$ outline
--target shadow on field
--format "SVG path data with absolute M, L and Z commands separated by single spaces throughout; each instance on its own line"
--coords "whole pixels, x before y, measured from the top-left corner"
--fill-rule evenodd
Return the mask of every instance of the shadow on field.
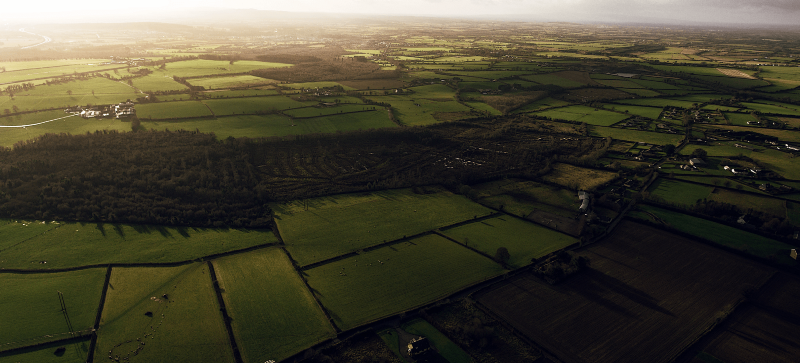
M 96 223 L 96 229 L 100 231 L 103 236 L 106 237 L 106 233 L 105 228 L 103 223 Z
M 609 291 L 622 296 L 638 304 L 647 308 L 663 314 L 675 317 L 673 313 L 666 309 L 658 305 L 658 301 L 650 295 L 643 291 L 633 287 L 611 276 L 602 273 L 593 269 L 588 269 L 585 274 L 587 284 L 586 289 L 580 289 L 578 292 L 590 299 L 606 306 L 613 305 L 613 310 L 617 311 L 624 310 L 626 315 L 636 316 L 623 307 L 604 298 L 598 295 L 604 291 Z

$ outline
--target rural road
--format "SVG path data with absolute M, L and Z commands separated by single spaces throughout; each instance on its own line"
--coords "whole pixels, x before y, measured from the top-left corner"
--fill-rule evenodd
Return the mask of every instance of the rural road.
M 22 32 L 44 38 L 44 41 L 40 43 L 33 45 L 25 47 L 20 48 L 22 49 L 26 49 L 31 48 L 48 43 L 52 41 L 53 40 L 49 37 L 33 33 L 27 31 L 26 32 L 24 28 L 20 28 L 19 31 Z
M 59 120 L 79 115 L 76 113 L 77 114 L 73 114 L 59 118 L 54 119 L 41 122 L 32 124 L 25 125 L 21 125 L 9 126 L 0 125 L 0 128 L 22 128 L 39 125 Z

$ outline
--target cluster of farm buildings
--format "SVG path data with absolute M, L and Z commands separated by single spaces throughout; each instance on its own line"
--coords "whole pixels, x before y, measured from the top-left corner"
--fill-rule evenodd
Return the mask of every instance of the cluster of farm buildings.
M 136 115 L 135 105 L 130 100 L 115 105 L 103 106 L 87 106 L 86 108 L 79 106 L 71 107 L 64 110 L 67 113 L 79 113 L 82 118 L 101 118 L 114 117 L 118 119 L 126 119 Z

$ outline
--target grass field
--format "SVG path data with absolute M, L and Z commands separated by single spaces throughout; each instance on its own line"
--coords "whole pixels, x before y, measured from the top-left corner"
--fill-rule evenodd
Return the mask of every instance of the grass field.
M 713 187 L 681 182 L 669 179 L 659 178 L 652 184 L 648 190 L 652 195 L 662 198 L 666 201 L 673 203 L 689 206 L 693 205 L 699 200 L 709 197 Z
M 629 222 L 622 222 L 610 238 L 581 252 L 591 260 L 591 268 L 557 285 L 550 285 L 530 274 L 521 274 L 477 296 L 479 302 L 565 362 L 670 362 L 713 324 L 731 310 L 745 288 L 763 284 L 773 271 L 738 257 L 657 229 Z
M 568 89 L 581 87 L 586 85 L 586 83 L 568 79 L 559 76 L 554 74 L 541 74 L 537 75 L 531 75 L 523 76 L 520 78 L 541 84 L 550 84 L 559 86 Z
M 170 76 L 187 77 L 196 77 L 221 74 L 242 73 L 258 69 L 265 69 L 292 66 L 288 64 L 274 63 L 254 61 L 237 61 L 232 65 L 227 61 L 203 60 L 192 60 L 167 63 L 166 67 L 166 71 Z
M 757 111 L 761 113 L 776 114 L 781 115 L 796 116 L 800 116 L 800 106 L 776 102 L 770 101 L 763 101 L 771 104 L 761 103 L 753 103 L 747 102 L 741 103 L 749 109 Z
M 551 172 L 542 177 L 543 180 L 561 185 L 571 189 L 592 190 L 605 183 L 609 182 L 617 177 L 616 173 L 607 171 L 584 168 L 562 163 L 554 163 Z
M 786 208 L 782 200 L 756 195 L 741 193 L 725 189 L 719 188 L 709 195 L 709 199 L 715 201 L 728 203 L 736 205 L 743 211 L 750 209 L 761 211 L 782 218 L 788 217 Z
M 383 107 L 371 105 L 357 104 L 343 104 L 331 107 L 310 107 L 288 110 L 284 113 L 292 117 L 311 117 L 335 115 L 336 114 L 343 113 L 378 110 L 383 110 Z
M 643 205 L 638 208 L 655 215 L 672 227 L 689 234 L 700 237 L 721 245 L 737 249 L 762 258 L 769 258 L 774 257 L 778 263 L 791 266 L 796 262 L 789 257 L 789 250 L 794 247 L 787 244 L 764 237 L 732 227 L 695 217 L 655 207 Z
M 97 130 L 107 130 L 130 131 L 130 123 L 121 121 L 114 119 L 84 119 L 78 116 L 67 118 L 43 124 L 24 128 L 0 128 L 0 146 L 10 147 L 15 143 L 19 141 L 30 140 L 47 133 L 56 133 L 84 134 L 87 132 L 94 132 Z M 61 111 L 48 111 L 16 116 L 6 117 L 0 118 L 0 125 L 22 125 L 36 123 L 63 117 L 68 115 Z
M 138 118 L 156 120 L 163 119 L 182 118 L 203 117 L 212 116 L 212 113 L 206 105 L 198 101 L 179 101 L 175 102 L 154 103 L 140 104 L 136 106 L 137 114 Z
M 315 89 L 319 88 L 342 87 L 346 91 L 355 90 L 355 88 L 343 85 L 337 82 L 323 81 L 321 82 L 307 82 L 301 83 L 281 84 L 280 87 L 286 87 L 292 89 Z
M 508 263 L 515 267 L 521 267 L 530 263 L 532 258 L 539 258 L 577 242 L 577 239 L 538 225 L 509 216 L 501 216 L 448 229 L 443 230 L 442 233 L 468 246 L 484 252 L 490 256 L 494 256 L 498 248 L 503 247 L 507 248 L 511 257 Z
M 743 126 L 748 126 L 747 122 L 756 122 L 757 120 L 753 115 L 746 113 L 734 113 L 726 112 L 725 115 L 726 119 L 730 121 L 732 125 Z
M 470 219 L 476 216 L 489 215 L 492 211 L 461 196 L 442 190 L 432 194 L 414 194 L 410 189 L 402 189 L 368 193 L 339 195 L 292 202 L 273 206 L 276 223 L 292 257 L 302 266 L 355 251 L 366 247 L 428 231 Z M 304 210 L 306 202 L 309 210 Z
M 440 122 L 435 117 L 438 112 L 468 112 L 472 109 L 455 101 L 435 101 L 427 98 L 411 99 L 407 96 L 380 96 L 378 97 L 369 97 L 371 100 L 388 103 L 392 106 L 394 114 L 403 124 L 414 126 L 419 126 L 433 124 Z M 428 95 L 436 95 L 429 91 Z
M 610 126 L 614 124 L 630 117 L 629 115 L 609 111 L 586 106 L 577 105 L 575 106 L 569 106 L 561 108 L 551 109 L 536 113 L 537 116 L 548 117 L 554 119 L 561 119 L 571 121 L 584 122 L 591 125 L 606 126 Z
M 416 319 L 400 326 L 405 331 L 414 335 L 426 337 L 439 354 L 450 363 L 469 363 L 473 362 L 472 358 L 457 345 L 425 320 Z
M 279 361 L 310 347 L 321 341 L 335 336 L 333 328 L 295 270 L 285 253 L 279 249 L 267 249 L 223 258 L 213 262 L 223 293 L 224 302 L 233 321 L 234 333 L 244 361 L 260 363 L 271 359 Z
M 172 77 L 165 75 L 164 72 L 160 72 L 156 71 L 155 73 L 142 77 L 136 78 L 132 80 L 133 86 L 145 92 L 169 91 L 180 90 L 188 90 L 188 88 L 184 85 L 174 81 Z M 171 96 L 161 96 L 158 98 L 167 98 Z
M 259 88 L 255 89 L 232 90 L 214 91 L 206 91 L 202 93 L 203 97 L 211 99 L 220 98 L 248 97 L 276 95 L 280 93 L 276 90 L 272 89 L 264 89 Z
M 421 305 L 447 295 L 471 284 L 499 274 L 503 271 L 498 264 L 457 244 L 435 235 L 428 235 L 413 240 L 384 247 L 304 271 L 309 283 L 340 329 L 347 330 L 376 319 Z
M 201 86 L 207 89 L 223 89 L 235 87 L 251 86 L 271 84 L 278 82 L 258 77 L 247 75 L 238 75 L 240 76 L 222 77 L 206 78 L 192 79 L 188 81 L 194 86 Z
M 177 262 L 278 241 L 270 230 L 254 230 L 216 229 L 185 227 L 172 227 L 145 225 L 134 225 L 61 222 L 57 227 L 3 249 L 3 256 L 0 268 L 35 269 L 63 268 L 90 265 L 114 263 L 142 263 Z M 13 230 L 32 228 L 18 223 L 10 226 L 3 226 L 4 230 L 12 235 L 20 233 Z M 41 221 L 29 221 L 34 225 Z M 40 265 L 39 261 L 48 261 Z
M 394 329 L 387 329 L 378 332 L 379 337 L 381 338 L 391 352 L 392 352 L 396 355 L 397 359 L 404 363 L 406 362 L 402 356 L 400 352 L 399 341 L 399 336 L 398 332 Z
M 0 362 L 27 363 L 83 363 L 87 362 L 90 339 L 88 336 L 83 340 L 68 344 L 60 343 L 53 343 L 15 352 L 18 354 L 4 353 L 0 353 Z M 56 354 L 57 349 L 62 348 L 66 348 L 64 352 L 60 354 Z
M 176 267 L 166 268 L 147 267 L 143 268 L 115 268 L 112 272 L 101 320 L 95 354 L 95 359 L 105 361 L 109 355 L 125 360 L 130 355 L 130 360 L 146 362 L 155 361 L 184 362 L 212 361 L 217 362 L 234 362 L 234 357 L 214 290 L 208 267 L 204 262 Z M 141 348 L 137 355 L 130 354 Z
M 649 107 L 629 105 L 621 105 L 607 104 L 603 106 L 614 111 L 628 113 L 628 114 L 641 116 L 649 118 L 656 120 L 658 119 L 663 109 L 656 107 Z
M 3 291 L 0 300 L 0 319 L 3 327 L 0 331 L 0 351 L 23 346 L 69 338 L 69 327 L 62 312 L 57 291 L 62 292 L 73 331 L 84 331 L 93 327 L 102 292 L 106 269 L 101 268 L 76 271 L 44 274 L 16 274 L 6 273 L 0 274 L 0 285 Z M 3 253 L 3 259 L 10 258 Z
M 203 103 L 209 107 L 216 116 L 242 114 L 252 114 L 262 112 L 266 113 L 278 110 L 284 110 L 292 108 L 298 108 L 318 104 L 314 101 L 304 102 L 300 102 L 285 96 L 270 96 L 268 97 L 257 97 L 241 98 L 204 100 Z
M 644 142 L 652 144 L 663 145 L 669 144 L 678 145 L 685 135 L 661 133 L 645 131 L 628 130 L 608 127 L 590 127 L 590 134 L 593 136 L 606 137 L 610 137 L 616 140 L 623 140 L 637 142 Z
M 551 98 L 550 97 L 535 101 L 520 108 L 514 111 L 513 113 L 523 113 L 535 111 L 540 110 L 544 108 L 557 107 L 567 106 L 569 103 L 565 101 L 560 100 Z
M 648 98 L 644 99 L 639 99 L 619 100 L 614 102 L 627 105 L 649 106 L 652 107 L 665 107 L 669 106 L 682 108 L 687 109 L 691 108 L 696 102 L 663 98 Z
M 85 80 L 75 81 L 51 85 L 42 85 L 30 90 L 15 93 L 13 99 L 9 97 L 0 97 L 0 110 L 11 109 L 15 106 L 21 111 L 30 111 L 65 107 L 79 105 L 85 106 L 88 104 L 97 105 L 117 103 L 140 96 L 135 90 L 127 85 L 100 77 Z
M 473 187 L 480 195 L 479 203 L 519 216 L 526 216 L 535 209 L 541 209 L 559 215 L 573 217 L 580 203 L 576 192 L 565 189 L 528 181 L 509 180 L 484 183 Z

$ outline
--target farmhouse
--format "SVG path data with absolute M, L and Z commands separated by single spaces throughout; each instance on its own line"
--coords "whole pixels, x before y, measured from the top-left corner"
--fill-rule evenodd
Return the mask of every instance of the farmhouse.
M 790 253 L 790 257 L 791 257 L 796 260 L 797 260 L 798 254 L 796 249 L 791 249 Z
M 417 356 L 431 349 L 429 341 L 424 337 L 420 337 L 410 340 L 408 346 L 408 355 L 414 357 L 412 356 Z

